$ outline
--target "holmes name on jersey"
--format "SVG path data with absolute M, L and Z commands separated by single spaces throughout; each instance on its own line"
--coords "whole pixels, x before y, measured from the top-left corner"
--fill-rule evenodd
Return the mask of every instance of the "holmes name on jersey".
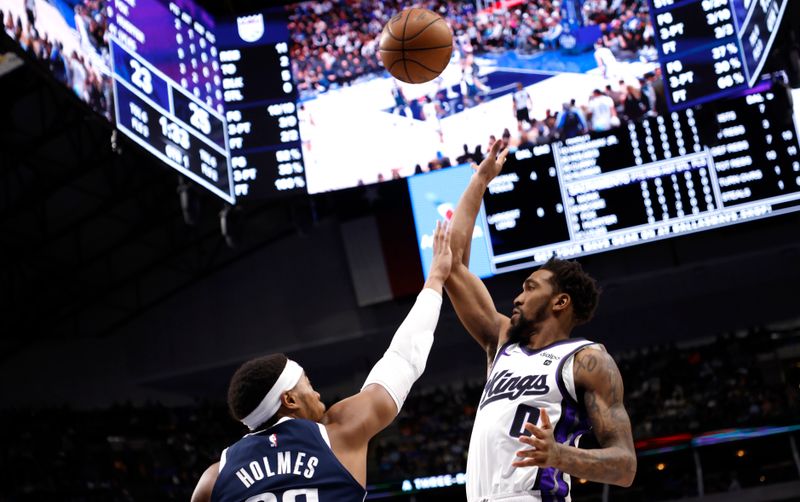
M 513 372 L 506 370 L 502 370 L 491 377 L 485 387 L 484 395 L 478 409 L 481 409 L 491 402 L 506 399 L 513 401 L 522 396 L 544 395 L 549 393 L 550 389 L 547 383 L 547 375 L 537 375 L 515 376 Z
M 288 475 L 301 476 L 307 479 L 311 479 L 315 473 L 315 469 L 319 463 L 319 459 L 315 456 L 311 456 L 306 460 L 307 454 L 304 452 L 296 452 L 286 451 L 277 453 L 277 458 L 273 458 L 271 462 L 267 456 L 263 457 L 261 461 L 255 460 L 248 465 L 237 470 L 236 475 L 247 489 L 258 481 L 278 475 Z

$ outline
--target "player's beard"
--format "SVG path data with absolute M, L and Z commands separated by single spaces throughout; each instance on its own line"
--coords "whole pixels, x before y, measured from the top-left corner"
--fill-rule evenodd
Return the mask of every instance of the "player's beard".
M 520 310 L 516 322 L 511 322 L 507 333 L 509 342 L 524 345 L 528 344 L 531 337 L 537 332 L 537 326 L 548 317 L 549 302 L 547 302 L 534 312 L 533 318 L 528 319 Z

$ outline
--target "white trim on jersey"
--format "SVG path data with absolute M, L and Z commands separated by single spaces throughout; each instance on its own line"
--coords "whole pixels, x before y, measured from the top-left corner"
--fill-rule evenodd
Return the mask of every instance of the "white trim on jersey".
M 217 470 L 221 471 L 224 467 L 226 465 L 227 459 L 227 454 L 228 448 L 226 447 L 222 452 L 220 456 L 219 469 Z
M 325 426 L 321 423 L 317 423 L 318 426 L 322 437 L 325 442 L 328 446 L 328 447 L 332 449 L 331 442 Z

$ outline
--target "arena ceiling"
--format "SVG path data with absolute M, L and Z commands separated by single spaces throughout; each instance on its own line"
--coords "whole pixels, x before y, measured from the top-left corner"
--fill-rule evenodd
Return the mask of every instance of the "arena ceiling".
M 275 240 L 308 228 L 316 216 L 329 214 L 326 198 L 297 197 L 238 206 L 228 215 L 235 232 L 236 246 L 230 247 L 220 232 L 220 214 L 226 204 L 197 187 L 189 187 L 193 225 L 187 224 L 179 198 L 179 175 L 122 137 L 112 142 L 112 127 L 54 79 L 36 61 L 20 65 L 8 65 L 0 78 L 0 261 L 0 360 L 35 340 L 106 336 L 138 314 L 212 273 Z M 11 40 L 0 36 L 2 54 L 18 51 Z M 348 205 L 340 199 L 333 206 Z

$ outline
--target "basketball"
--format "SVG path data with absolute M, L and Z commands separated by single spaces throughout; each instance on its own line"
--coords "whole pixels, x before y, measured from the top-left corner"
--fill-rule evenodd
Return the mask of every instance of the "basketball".
M 379 41 L 379 54 L 385 68 L 396 78 L 404 82 L 415 84 L 429 81 L 437 77 L 446 68 L 452 52 L 453 36 L 450 28 L 443 18 L 430 10 L 421 8 L 411 8 L 402 11 L 390 19 L 383 29 Z

